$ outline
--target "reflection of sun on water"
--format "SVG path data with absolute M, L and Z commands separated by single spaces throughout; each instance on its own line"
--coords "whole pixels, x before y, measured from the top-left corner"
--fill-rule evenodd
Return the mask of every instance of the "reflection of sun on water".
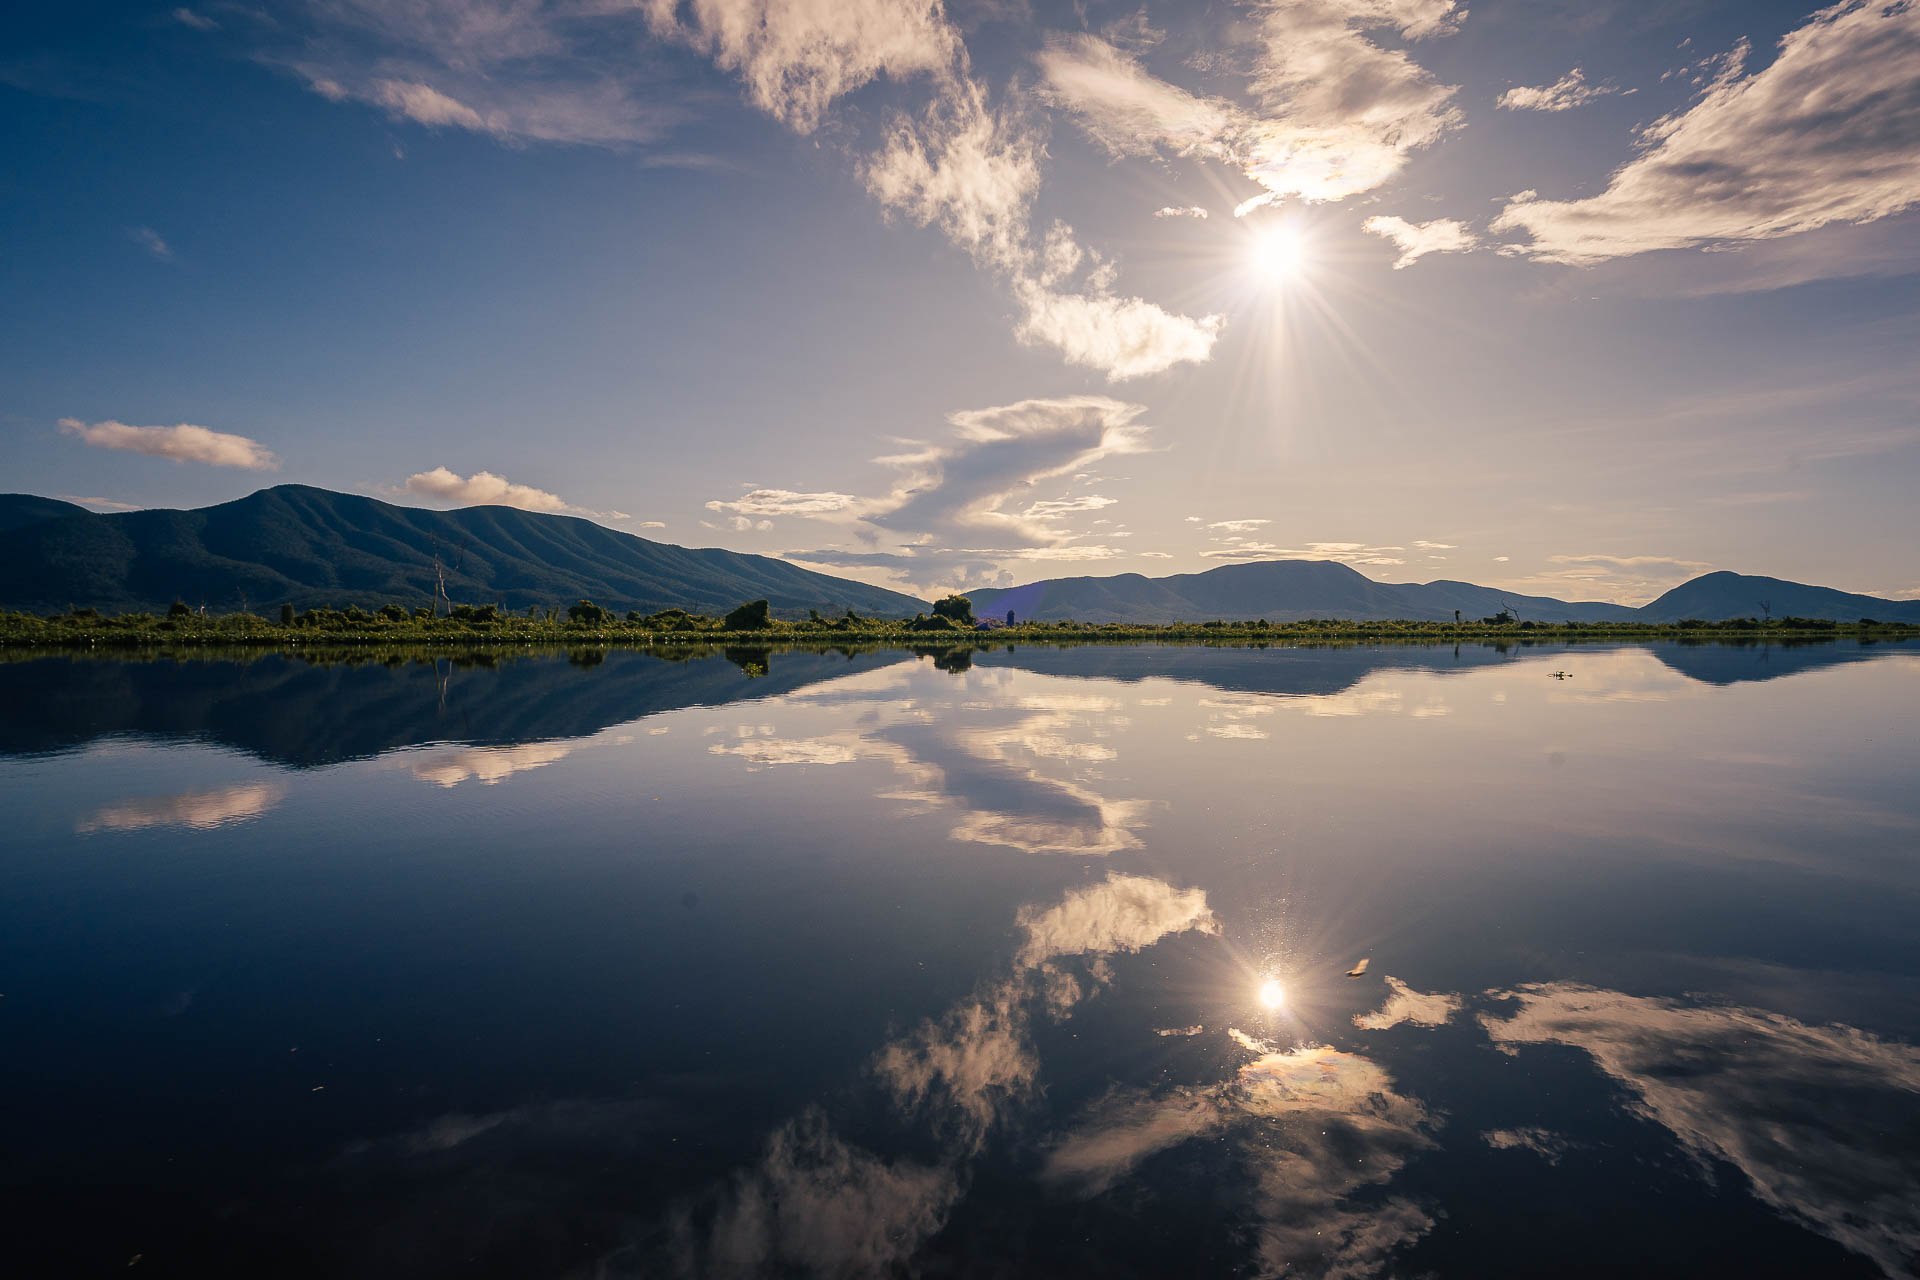
M 1280 1008 L 1285 1002 L 1285 990 L 1278 981 L 1269 979 L 1260 986 L 1258 993 L 1258 998 L 1261 1005 L 1271 1010 Z

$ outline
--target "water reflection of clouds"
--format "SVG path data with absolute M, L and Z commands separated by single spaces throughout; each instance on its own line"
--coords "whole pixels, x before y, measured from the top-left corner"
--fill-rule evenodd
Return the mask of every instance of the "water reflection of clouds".
M 470 779 L 488 787 L 496 785 L 517 774 L 547 766 L 567 758 L 576 749 L 577 743 L 560 741 L 527 744 L 509 747 L 469 747 L 409 753 L 403 758 L 412 776 L 421 781 L 444 788 L 452 788 Z
M 970 672 L 959 696 L 946 672 L 931 684 L 924 669 L 906 667 L 864 673 L 788 697 L 794 707 L 862 708 L 854 728 L 789 738 L 755 736 L 708 747 L 711 754 L 739 757 L 751 768 L 839 765 L 874 759 L 890 766 L 901 783 L 878 794 L 922 812 L 959 811 L 950 835 L 958 841 L 1006 846 L 1030 852 L 1099 856 L 1135 846 L 1146 803 L 1102 795 L 1094 767 L 1118 759 L 1118 750 L 1103 739 L 1129 725 L 1121 700 L 1087 693 L 1041 690 L 997 701 L 964 696 L 970 692 L 999 691 L 1009 683 L 1008 672 Z
M 1811 1026 L 1777 1014 L 1745 1007 L 1701 1007 L 1564 983 L 1549 983 L 1493 994 L 1514 1002 L 1510 1012 L 1482 1015 L 1481 1022 L 1496 1045 L 1511 1052 L 1521 1045 L 1558 1044 L 1583 1049 L 1601 1070 L 1631 1091 L 1633 1111 L 1667 1129 L 1701 1162 L 1724 1161 L 1743 1171 L 1761 1200 L 1896 1274 L 1910 1274 L 1920 1258 L 1920 1142 L 1916 1144 L 1913 1117 L 1920 1114 L 1920 1049 L 1845 1026 Z
M 882 1047 L 871 1067 L 893 1114 L 903 1123 L 920 1122 L 938 1154 L 935 1159 L 891 1158 L 851 1143 L 836 1133 L 826 1113 L 815 1106 L 774 1131 L 756 1165 L 737 1172 L 706 1205 L 682 1205 L 670 1222 L 672 1265 L 682 1275 L 746 1276 L 793 1271 L 826 1276 L 882 1276 L 896 1273 L 944 1223 L 962 1194 L 968 1167 L 1011 1113 L 1036 1098 L 1039 1065 L 1030 1030 L 1030 1008 L 1043 993 L 1049 966 L 1068 958 L 1142 949 L 1173 933 L 1216 927 L 1203 893 L 1145 877 L 1114 874 L 1101 883 L 1073 891 L 1050 909 L 1023 909 L 1016 919 L 1026 938 L 1011 972 L 986 983 L 952 1008 Z
M 1462 1002 L 1458 995 L 1439 993 L 1420 993 L 1399 979 L 1388 974 L 1384 980 L 1390 991 L 1390 997 L 1378 1011 L 1353 1016 L 1352 1022 L 1357 1027 L 1370 1030 L 1383 1030 L 1405 1022 L 1424 1027 L 1436 1027 L 1444 1024 L 1460 1009 Z
M 168 795 L 136 798 L 104 806 L 76 825 L 76 830 L 82 834 L 104 831 L 131 831 L 163 826 L 181 826 L 198 830 L 207 830 L 257 818 L 271 810 L 285 796 L 285 788 L 276 782 L 261 782 Z
M 1225 1134 L 1245 1175 L 1262 1274 L 1354 1277 L 1375 1274 L 1395 1250 L 1426 1233 L 1434 1221 L 1424 1209 L 1401 1197 L 1363 1203 L 1353 1197 L 1364 1188 L 1390 1181 L 1413 1155 L 1433 1146 L 1434 1118 L 1420 1102 L 1399 1093 L 1387 1072 L 1369 1058 L 1320 1044 L 1277 1052 L 1244 1035 L 1235 1041 L 1258 1055 L 1222 1085 L 1166 1091 L 1114 1090 L 1050 1150 L 1042 1177 L 1084 1196 L 1108 1190 L 1152 1155 L 1197 1138 Z

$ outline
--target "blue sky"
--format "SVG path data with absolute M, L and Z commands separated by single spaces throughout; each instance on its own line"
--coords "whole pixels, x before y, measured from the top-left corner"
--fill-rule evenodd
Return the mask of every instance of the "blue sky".
M 918 592 L 1080 573 L 1171 573 L 1287 554 L 1341 559 L 1384 581 L 1463 579 L 1569 598 L 1643 600 L 1707 568 L 1766 573 L 1889 595 L 1920 596 L 1913 499 L 1920 466 L 1920 9 L 1914 5 L 1371 0 L 1129 4 L 903 0 L 293 0 L 266 4 L 66 4 L 13 15 L 0 42 L 0 441 L 8 488 L 136 506 L 201 506 L 289 480 L 440 507 L 487 500 L 586 514 L 647 537 L 766 553 Z

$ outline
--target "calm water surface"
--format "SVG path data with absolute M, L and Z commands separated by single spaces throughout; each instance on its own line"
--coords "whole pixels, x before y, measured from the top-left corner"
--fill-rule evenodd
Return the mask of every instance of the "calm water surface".
M 430 663 L 16 661 L 0 664 L 0 1211 L 12 1275 L 138 1275 L 603 1277 L 692 1275 L 1907 1276 L 1920 1262 L 1920 648 L 1854 646 L 1225 649 L 1125 646 L 962 654 L 737 652 L 678 661 L 627 651 Z

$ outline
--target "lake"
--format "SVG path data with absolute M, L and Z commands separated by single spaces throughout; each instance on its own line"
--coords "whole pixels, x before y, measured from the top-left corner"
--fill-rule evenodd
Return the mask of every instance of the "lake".
M 154 661 L 49 656 L 0 662 L 0 1171 L 11 1274 L 309 1277 L 932 1276 L 1883 1276 L 1920 1271 L 1920 645 L 1648 645 L 1260 648 L 1130 645 L 937 651 L 498 654 L 338 661 L 271 655 Z

